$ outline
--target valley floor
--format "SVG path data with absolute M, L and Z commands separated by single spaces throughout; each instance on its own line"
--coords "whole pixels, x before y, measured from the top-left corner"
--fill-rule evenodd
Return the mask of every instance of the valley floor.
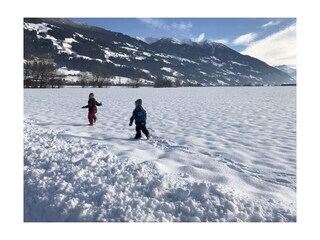
M 24 221 L 176 221 L 183 222 L 210 221 L 296 221 L 296 87 L 188 88 L 164 89 L 144 88 L 135 89 L 116 87 L 101 89 L 81 88 L 47 89 L 24 89 Z M 148 113 L 147 126 L 152 135 L 151 139 L 133 140 L 135 128 L 127 126 L 134 106 L 134 101 L 139 98 L 143 98 L 143 106 Z M 104 106 L 98 107 L 97 122 L 94 126 L 88 126 L 87 109 L 80 109 L 86 104 L 89 92 L 94 92 L 97 101 L 102 101 Z

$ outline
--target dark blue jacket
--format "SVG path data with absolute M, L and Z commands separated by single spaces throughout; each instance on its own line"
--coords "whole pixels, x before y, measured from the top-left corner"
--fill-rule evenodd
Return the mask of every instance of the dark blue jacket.
M 137 106 L 133 111 L 133 113 L 130 119 L 130 123 L 131 125 L 134 119 L 135 121 L 136 124 L 142 123 L 145 123 L 146 121 L 147 116 L 146 112 L 143 108 L 142 106 Z

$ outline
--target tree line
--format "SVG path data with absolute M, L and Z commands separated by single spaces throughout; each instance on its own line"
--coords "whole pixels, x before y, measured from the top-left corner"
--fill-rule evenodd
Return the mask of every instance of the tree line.
M 111 79 L 113 78 L 106 69 L 104 69 L 100 68 L 102 69 L 97 69 L 97 70 L 90 74 L 87 72 L 82 72 L 78 75 L 79 79 L 79 84 L 82 88 L 91 86 L 92 88 L 99 87 L 97 88 L 107 87 L 112 85 Z
M 52 60 L 42 59 L 43 60 L 24 61 L 24 88 L 49 88 L 47 87 L 55 88 L 60 88 L 66 85 L 79 85 L 83 87 L 89 86 L 96 87 L 100 88 L 110 86 L 112 77 L 106 69 L 102 68 L 98 68 L 90 74 L 87 72 L 83 72 L 78 75 L 79 81 L 72 83 L 65 80 L 66 76 L 60 73 Z
M 166 77 L 161 76 L 157 76 L 153 84 L 151 82 L 150 84 L 143 82 L 142 77 L 142 73 L 137 71 L 133 73 L 129 80 L 126 84 L 121 83 L 120 78 L 118 83 L 114 83 L 110 80 L 114 78 L 107 69 L 102 67 L 98 68 L 91 72 L 82 72 L 77 75 L 78 81 L 73 82 L 69 82 L 65 80 L 66 76 L 58 71 L 58 69 L 52 60 L 42 59 L 43 60 L 24 61 L 24 88 L 60 88 L 66 85 L 72 85 L 81 86 L 82 88 L 89 87 L 99 87 L 97 88 L 107 87 L 113 85 L 122 85 L 134 88 L 137 88 L 143 85 L 152 86 L 155 88 L 182 87 L 182 81 L 181 76 L 182 75 L 178 74 L 173 81 Z
M 181 75 L 177 75 L 174 81 L 172 81 L 169 79 L 165 77 L 161 76 L 159 76 L 155 79 L 154 84 L 154 88 L 164 88 L 177 87 L 181 87 L 182 85 Z
M 26 61 L 24 64 L 24 87 L 27 88 L 44 88 L 49 87 L 49 86 L 53 88 L 57 87 L 59 88 L 63 86 L 64 79 L 63 78 L 64 76 L 60 74 L 56 71 L 56 68 L 53 63 L 47 60 L 41 60 L 37 61 Z

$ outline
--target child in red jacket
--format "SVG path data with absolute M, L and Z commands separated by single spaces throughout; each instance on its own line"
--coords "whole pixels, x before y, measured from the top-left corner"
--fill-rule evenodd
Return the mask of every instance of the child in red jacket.
M 95 94 L 91 93 L 89 95 L 88 105 L 81 107 L 84 108 L 88 108 L 89 112 L 88 113 L 88 117 L 90 125 L 94 125 L 92 124 L 97 121 L 95 120 L 97 119 L 95 115 L 97 111 L 97 107 L 95 106 L 102 106 L 102 102 L 99 103 L 95 100 L 94 95 Z

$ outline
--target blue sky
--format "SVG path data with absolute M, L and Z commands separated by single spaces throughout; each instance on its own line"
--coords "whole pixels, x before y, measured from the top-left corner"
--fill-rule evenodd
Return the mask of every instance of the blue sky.
M 85 22 L 91 25 L 101 27 L 109 30 L 126 34 L 133 37 L 153 37 L 157 38 L 164 37 L 172 37 L 180 40 L 189 39 L 200 42 L 206 40 L 211 40 L 220 42 L 235 50 L 258 58 L 272 65 L 278 65 L 282 64 L 295 65 L 296 51 L 296 19 L 294 18 L 71 18 L 72 21 Z

